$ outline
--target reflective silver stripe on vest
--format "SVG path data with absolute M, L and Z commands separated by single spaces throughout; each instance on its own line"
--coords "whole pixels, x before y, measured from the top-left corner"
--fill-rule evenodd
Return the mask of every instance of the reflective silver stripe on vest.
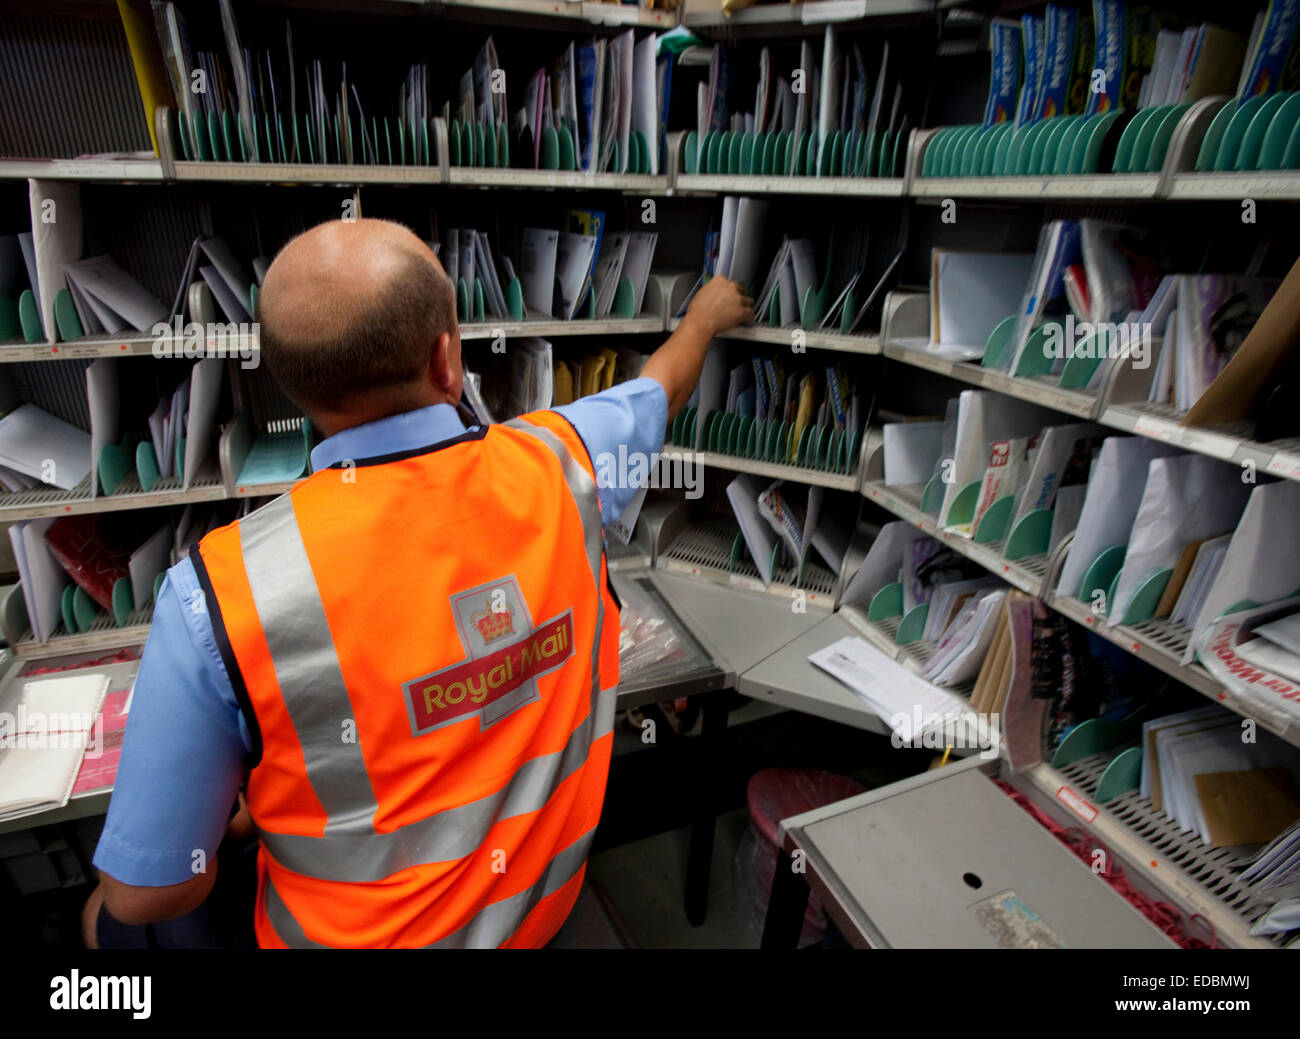
M 595 826 L 575 842 L 555 855 L 537 881 L 528 889 L 486 906 L 465 926 L 426 948 L 434 949 L 496 948 L 513 935 L 530 911 L 544 898 L 556 892 L 575 876 L 585 863 L 595 832 Z
M 344 742 L 344 723 L 355 719 L 320 595 L 294 514 L 291 494 L 283 495 L 241 521 L 239 527 L 245 570 L 281 693 L 303 751 L 307 776 L 327 817 L 325 834 L 371 830 L 378 805 L 366 767 L 359 738 Z
M 471 854 L 481 845 L 494 825 L 503 820 L 532 813 L 544 806 L 560 783 L 585 765 L 592 743 L 612 731 L 617 689 L 603 691 L 585 720 L 571 733 L 564 749 L 526 761 L 501 789 L 481 799 L 440 812 L 388 832 L 365 831 L 333 832 L 328 838 L 261 831 L 259 835 L 267 851 L 278 864 L 294 872 L 324 880 L 347 882 L 376 882 L 414 865 L 457 860 Z
M 264 902 L 267 916 L 277 934 L 288 947 L 293 949 L 310 948 L 330 948 L 307 938 L 301 926 L 288 910 L 268 874 L 266 881 Z
M 598 491 L 594 480 L 574 457 L 560 438 L 549 430 L 520 419 L 515 419 L 503 424 L 536 438 L 552 451 L 560 462 L 562 473 L 577 507 L 583 528 L 585 548 L 595 587 L 597 611 L 591 658 L 592 678 L 592 712 L 598 709 L 600 685 L 599 658 L 604 620 L 604 598 L 601 580 L 603 549 L 603 535 Z M 612 720 L 613 702 L 608 706 Z
M 575 842 L 555 855 L 536 883 L 526 890 L 487 906 L 462 928 L 426 947 L 431 949 L 496 948 L 515 932 L 531 910 L 544 898 L 556 892 L 573 878 L 585 863 L 595 832 L 594 827 Z M 279 937 L 291 948 L 331 948 L 308 938 L 281 898 L 268 876 L 265 899 L 267 917 Z

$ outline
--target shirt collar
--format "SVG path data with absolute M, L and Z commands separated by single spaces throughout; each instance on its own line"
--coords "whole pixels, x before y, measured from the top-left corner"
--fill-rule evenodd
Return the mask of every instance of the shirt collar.
M 396 453 L 408 452 L 453 438 L 466 432 L 466 425 L 454 405 L 439 403 L 345 429 L 325 439 L 311 451 L 312 470 L 317 471 L 346 460 L 358 461 Z

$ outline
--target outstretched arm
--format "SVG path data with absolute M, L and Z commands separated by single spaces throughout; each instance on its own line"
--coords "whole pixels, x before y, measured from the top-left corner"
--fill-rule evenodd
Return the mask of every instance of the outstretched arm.
M 653 378 L 663 386 L 668 398 L 668 421 L 672 420 L 689 399 L 699 378 L 710 339 L 738 324 L 753 320 L 752 301 L 739 283 L 720 277 L 712 277 L 696 294 L 676 331 L 646 362 L 641 373 L 642 377 Z

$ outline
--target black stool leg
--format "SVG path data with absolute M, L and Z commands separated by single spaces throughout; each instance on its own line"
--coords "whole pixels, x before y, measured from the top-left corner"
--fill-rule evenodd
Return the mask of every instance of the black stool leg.
M 702 730 L 697 752 L 698 760 L 696 771 L 698 796 L 692 819 L 685 890 L 685 909 L 688 921 L 694 926 L 703 925 L 706 915 L 715 831 L 717 789 L 721 774 L 720 763 L 726 729 L 727 707 L 721 692 L 701 696 Z
M 767 909 L 761 943 L 761 949 L 797 949 L 809 896 L 809 888 L 803 876 L 795 872 L 791 855 L 782 848 L 779 852 Z

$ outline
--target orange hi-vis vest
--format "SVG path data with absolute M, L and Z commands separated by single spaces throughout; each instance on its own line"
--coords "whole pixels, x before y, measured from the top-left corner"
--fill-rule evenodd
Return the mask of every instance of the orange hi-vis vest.
M 346 462 L 318 472 L 256 512 L 203 538 L 193 556 L 221 653 L 254 738 L 246 800 L 260 840 L 256 933 L 262 947 L 537 947 L 551 940 L 575 903 L 604 796 L 611 751 L 618 667 L 619 607 L 608 585 L 598 496 L 588 452 L 572 427 L 555 412 L 539 412 L 408 453 Z

